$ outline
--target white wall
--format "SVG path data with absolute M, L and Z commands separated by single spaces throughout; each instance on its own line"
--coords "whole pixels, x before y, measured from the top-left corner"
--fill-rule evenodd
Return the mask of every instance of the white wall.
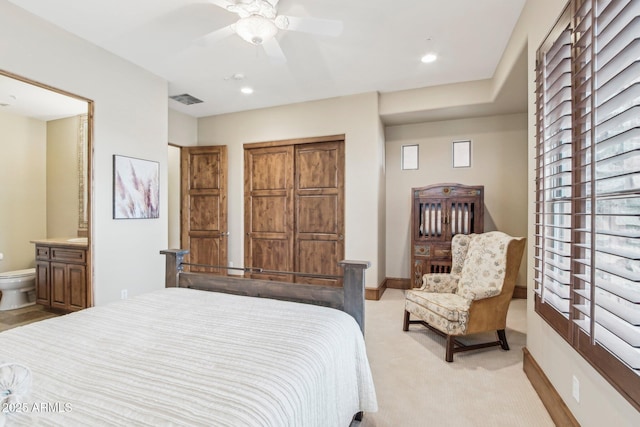
M 168 248 L 175 249 L 181 248 L 181 239 L 180 235 L 181 227 L 181 191 L 180 160 L 181 152 L 179 147 L 168 145 L 168 177 L 167 181 L 168 199 Z
M 164 286 L 164 259 L 158 253 L 167 246 L 167 191 L 160 191 L 160 218 L 143 220 L 112 220 L 112 155 L 119 154 L 160 162 L 160 186 L 165 189 L 167 173 L 167 126 L 168 104 L 167 83 L 162 79 L 136 66 L 43 21 L 6 1 L 2 0 L 0 6 L 0 68 L 95 101 L 94 140 L 94 179 L 92 217 L 94 285 L 95 304 L 99 305 L 120 298 L 120 290 L 127 288 L 130 296 Z
M 181 201 L 180 148 L 175 146 L 193 146 L 197 145 L 197 119 L 174 110 L 170 109 L 168 119 L 168 136 L 170 145 L 168 149 L 168 247 L 176 249 L 181 247 L 180 236 L 181 219 L 180 217 Z
M 347 259 L 370 261 L 372 265 L 366 273 L 366 287 L 377 287 L 384 281 L 385 267 L 380 256 L 384 243 L 384 237 L 380 232 L 380 223 L 384 218 L 384 211 L 380 199 L 384 197 L 384 148 L 382 144 L 381 129 L 378 113 L 378 97 L 376 93 L 359 95 L 202 118 L 198 119 L 198 133 L 199 145 L 227 145 L 229 168 L 228 190 L 229 228 L 229 260 L 236 266 L 244 266 L 244 223 L 243 201 L 244 185 L 243 144 L 268 141 L 341 134 L 346 134 L 345 149 L 346 164 L 345 181 L 345 255 Z
M 35 247 L 29 240 L 44 238 L 46 233 L 46 122 L 17 115 L 0 112 L 0 251 L 5 256 L 0 262 L 0 272 L 24 269 L 35 266 Z
M 79 202 L 78 159 L 78 144 L 80 120 L 79 115 L 47 122 L 46 188 L 47 194 L 46 202 L 47 232 L 42 238 L 76 237 L 78 228 Z
M 194 146 L 198 144 L 197 123 L 197 118 L 193 117 L 171 109 L 168 110 L 168 142 L 175 145 L 182 146 Z
M 386 162 L 387 166 L 386 180 L 387 192 L 387 276 L 397 278 L 410 278 L 410 226 L 412 197 L 411 188 L 440 183 L 460 183 L 468 185 L 484 185 L 485 195 L 485 231 L 498 230 L 514 236 L 527 236 L 527 123 L 525 114 L 508 115 L 395 126 L 386 129 L 387 148 Z M 471 140 L 471 168 L 452 168 L 452 141 Z M 419 170 L 401 170 L 401 146 L 415 144 L 419 145 Z M 526 287 L 526 269 L 523 264 L 517 284 Z
M 529 199 L 528 206 L 529 230 L 528 234 L 529 260 L 528 283 L 529 283 L 527 317 L 527 347 L 580 424 L 584 427 L 595 426 L 640 426 L 640 413 L 635 409 L 544 321 L 535 312 L 533 305 L 533 265 L 535 181 L 535 111 L 531 107 L 528 114 L 529 176 Z M 535 52 L 550 30 L 566 4 L 565 0 L 528 0 L 508 46 L 506 55 L 517 50 L 526 43 L 528 47 L 528 82 L 529 106 L 535 105 Z M 580 403 L 576 402 L 572 396 L 572 378 L 575 374 L 580 383 Z

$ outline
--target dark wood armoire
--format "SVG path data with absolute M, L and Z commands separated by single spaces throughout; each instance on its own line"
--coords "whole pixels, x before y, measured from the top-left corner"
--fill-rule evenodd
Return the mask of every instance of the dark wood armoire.
M 430 273 L 448 273 L 451 268 L 451 240 L 454 235 L 461 234 L 482 233 L 484 228 L 484 186 L 470 186 L 452 183 L 444 183 L 420 187 L 412 188 L 411 253 L 411 287 L 421 287 L 423 274 Z

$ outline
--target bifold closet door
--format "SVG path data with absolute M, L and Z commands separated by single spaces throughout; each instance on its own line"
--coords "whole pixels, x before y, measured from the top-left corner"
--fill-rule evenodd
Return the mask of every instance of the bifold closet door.
M 293 213 L 294 147 L 290 145 L 245 150 L 245 267 L 253 267 L 271 271 L 280 271 L 289 272 L 293 271 Z M 244 275 L 253 278 L 292 281 L 291 276 L 274 273 L 265 273 L 249 272 Z
M 295 149 L 296 174 L 294 195 L 295 199 L 295 216 L 294 263 L 296 271 L 313 274 L 342 275 L 337 263 L 344 259 L 344 142 L 329 142 L 324 143 L 297 145 Z M 338 286 L 342 286 L 342 279 L 326 279 L 298 276 L 295 282 Z

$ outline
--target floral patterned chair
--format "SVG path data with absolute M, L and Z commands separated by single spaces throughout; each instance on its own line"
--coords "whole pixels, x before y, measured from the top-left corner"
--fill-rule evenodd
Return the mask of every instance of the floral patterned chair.
M 446 362 L 453 362 L 453 353 L 500 345 L 503 350 L 509 350 L 505 332 L 507 312 L 512 296 L 525 245 L 526 238 L 515 238 L 498 231 L 486 232 L 488 233 L 465 235 L 459 234 L 452 238 L 452 267 L 450 273 L 424 274 L 422 287 L 406 291 L 403 331 L 407 331 L 410 324 L 419 323 L 446 337 Z M 497 341 L 468 345 L 461 344 L 455 337 L 487 331 L 497 331 Z M 410 320 L 411 315 L 420 320 Z

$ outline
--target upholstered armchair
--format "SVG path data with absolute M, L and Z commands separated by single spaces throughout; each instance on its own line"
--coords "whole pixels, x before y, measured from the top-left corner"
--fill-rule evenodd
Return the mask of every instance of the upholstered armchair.
M 453 353 L 500 345 L 503 350 L 509 350 L 505 332 L 507 313 L 512 296 L 525 245 L 526 238 L 515 238 L 498 231 L 486 232 L 488 233 L 465 235 L 459 233 L 452 238 L 452 265 L 450 273 L 424 274 L 422 287 L 406 290 L 405 308 L 403 330 L 407 332 L 410 324 L 419 323 L 446 337 L 446 362 L 453 362 Z M 487 331 L 497 331 L 497 340 L 473 345 L 464 345 L 455 338 Z M 418 319 L 411 321 L 412 315 Z

